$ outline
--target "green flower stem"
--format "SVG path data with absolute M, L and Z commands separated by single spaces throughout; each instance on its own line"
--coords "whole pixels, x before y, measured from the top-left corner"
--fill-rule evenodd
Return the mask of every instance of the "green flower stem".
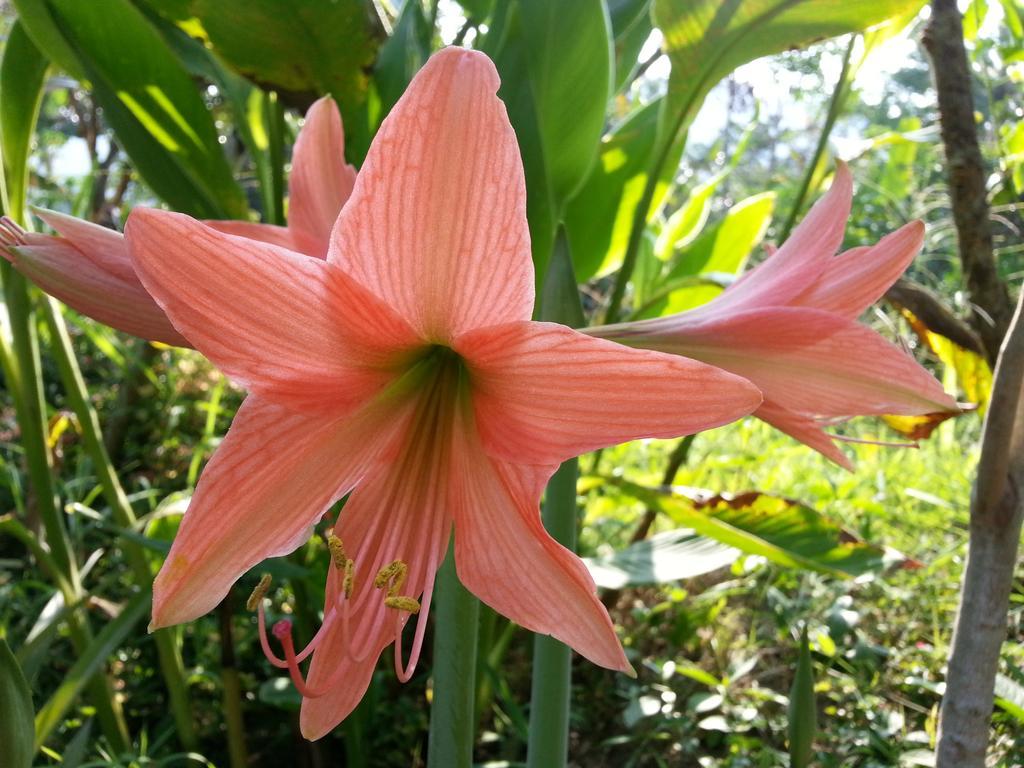
M 52 336 L 52 352 L 70 404 L 78 419 L 85 447 L 91 459 L 105 498 L 111 509 L 114 521 L 121 528 L 135 530 L 137 522 L 134 512 L 108 456 L 96 412 L 92 405 L 63 319 L 53 299 L 44 296 L 40 309 Z M 190 750 L 196 749 L 198 742 L 193 722 L 182 660 L 174 628 L 166 628 L 153 633 L 162 674 L 169 696 L 171 710 L 182 746 Z M 140 545 L 126 538 L 122 542 L 135 582 L 141 585 L 149 584 L 153 578 L 148 556 Z
M 551 637 L 538 635 L 534 639 L 533 669 L 527 762 L 528 768 L 556 768 L 566 765 L 568 749 L 569 717 L 571 681 L 571 649 Z M 578 470 L 578 459 L 571 459 L 560 466 L 548 484 L 545 499 L 543 519 L 547 531 L 559 542 L 571 550 L 575 550 L 577 519 L 576 489 Z
M 77 604 L 82 593 L 77 563 L 58 503 L 52 477 L 52 460 L 48 444 L 39 349 L 34 315 L 26 281 L 5 262 L 0 267 L 11 331 L 11 343 L 5 367 L 10 369 L 9 385 L 13 393 L 30 482 L 46 536 L 51 562 L 62 574 L 55 582 L 67 605 Z M 90 678 L 87 688 L 103 733 L 115 750 L 125 751 L 131 746 L 127 727 L 111 681 L 101 672 Z M 86 617 L 74 610 L 68 616 L 69 637 L 77 655 L 84 652 L 94 639 Z
M 440 570 L 434 599 L 436 604 L 434 642 L 433 688 L 428 755 L 428 768 L 471 768 L 473 763 L 473 749 L 475 741 L 475 676 L 478 630 L 479 602 L 460 582 L 456 573 L 453 545 L 449 550 Z

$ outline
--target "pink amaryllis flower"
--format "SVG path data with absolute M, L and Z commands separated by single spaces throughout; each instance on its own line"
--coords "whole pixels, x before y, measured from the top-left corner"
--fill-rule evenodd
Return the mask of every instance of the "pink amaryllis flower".
M 780 248 L 712 301 L 696 309 L 665 317 L 590 328 L 585 333 L 631 346 L 672 353 L 704 361 L 749 379 L 761 389 L 765 398 L 755 415 L 848 469 L 853 466 L 824 427 L 860 414 L 920 414 L 956 410 L 956 402 L 945 393 L 940 383 L 910 356 L 856 319 L 903 273 L 923 245 L 924 227 L 920 221 L 910 222 L 872 246 L 854 248 L 838 255 L 852 201 L 852 180 L 847 166 L 840 162 L 832 186 Z
M 190 346 L 147 293 L 135 273 L 124 237 L 116 231 L 67 215 L 37 208 L 36 214 L 60 236 L 27 233 L 6 217 L 0 225 L 0 254 L 43 290 L 88 317 L 135 336 L 178 346 Z M 344 137 L 340 114 L 333 100 L 325 96 L 311 106 L 294 148 L 290 188 L 288 227 L 241 221 L 211 221 L 206 223 L 223 232 L 273 244 L 322 259 L 326 257 L 331 228 L 352 189 L 357 172 L 344 161 Z
M 598 665 L 623 671 L 630 668 L 582 561 L 545 534 L 537 507 L 542 488 L 559 462 L 594 448 L 636 438 L 675 436 L 731 421 L 757 408 L 762 396 L 751 383 L 706 364 L 595 339 L 561 325 L 531 321 L 534 287 L 521 158 L 504 106 L 495 96 L 499 81 L 492 62 L 482 54 L 450 47 L 429 59 L 379 130 L 332 235 L 326 262 L 275 246 L 226 235 L 182 215 L 138 208 L 128 220 L 127 236 L 138 275 L 179 331 L 249 392 L 221 446 L 207 466 L 154 588 L 153 627 L 188 621 L 214 608 L 239 576 L 264 559 L 295 549 L 335 501 L 350 493 L 329 538 L 333 560 L 322 629 L 306 649 L 296 654 L 287 623 L 274 627 L 286 654 L 280 660 L 264 641 L 271 661 L 289 669 L 304 698 L 300 723 L 307 738 L 322 737 L 359 703 L 381 651 L 396 641 L 412 613 L 426 612 L 434 578 L 452 535 L 459 579 L 480 599 L 528 629 L 555 636 Z M 419 621 L 408 667 L 396 647 L 396 667 L 406 680 L 424 637 Z M 307 680 L 297 665 L 313 654 Z

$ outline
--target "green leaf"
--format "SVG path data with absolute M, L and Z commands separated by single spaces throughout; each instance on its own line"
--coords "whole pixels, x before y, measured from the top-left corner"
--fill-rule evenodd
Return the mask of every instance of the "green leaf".
M 893 200 L 902 201 L 909 195 L 915 172 L 915 161 L 918 151 L 919 142 L 906 139 L 901 140 L 897 138 L 888 145 L 888 160 L 877 183 Z M 898 130 L 902 133 L 912 134 L 921 128 L 920 119 L 915 117 L 901 119 Z
M 684 205 L 669 217 L 657 238 L 655 248 L 655 255 L 662 261 L 667 262 L 672 256 L 675 250 L 687 246 L 699 235 L 706 223 L 710 210 L 711 197 L 726 174 L 719 173 L 693 190 Z
M 601 145 L 598 161 L 581 188 L 566 208 L 565 219 L 577 277 L 582 281 L 611 272 L 621 265 L 628 241 L 634 215 L 642 197 L 655 145 L 660 99 L 632 112 Z M 684 143 L 679 140 L 663 167 L 647 217 L 649 222 L 663 201 L 675 172 Z
M 539 302 L 539 316 L 546 321 L 555 322 L 575 328 L 583 328 L 586 322 L 580 300 L 580 296 L 569 250 L 569 244 L 562 227 L 557 234 Z
M 962 22 L 964 39 L 968 41 L 974 41 L 977 37 L 979 30 L 983 24 L 989 8 L 987 0 L 972 0 L 963 14 Z
M 415 0 L 407 0 L 389 39 L 381 48 L 374 70 L 374 79 L 380 104 L 379 115 L 374 122 L 379 125 L 405 90 L 412 78 L 426 61 L 430 54 L 432 30 L 419 2 Z
M 805 768 L 810 765 L 813 757 L 813 741 L 817 728 L 817 718 L 814 687 L 814 675 L 806 625 L 802 628 L 797 666 L 790 692 L 788 732 L 789 738 L 790 765 L 794 768 Z
M 608 5 L 614 43 L 615 63 L 615 78 L 613 90 L 617 92 L 626 84 L 639 63 L 638 59 L 641 49 L 653 30 L 653 24 L 649 10 L 651 0 L 612 0 Z
M 881 570 L 894 562 L 907 562 L 901 554 L 866 543 L 816 511 L 796 501 L 755 491 L 735 495 L 715 494 L 708 491 L 680 487 L 669 490 L 657 490 L 635 484 L 618 477 L 604 477 L 604 482 L 663 512 L 678 525 L 692 528 L 695 532 L 752 555 L 759 555 L 779 565 L 847 578 Z
M 279 0 L 194 0 L 191 7 L 216 52 L 229 66 L 262 86 L 280 91 L 284 97 L 305 105 L 320 95 L 331 94 L 339 104 L 346 128 L 346 151 L 351 161 L 360 160 L 365 153 L 370 139 L 365 110 L 369 80 L 366 73 L 372 68 L 385 33 L 377 14 L 365 0 L 294 0 L 284 3 Z
M 7 768 L 30 768 L 35 751 L 34 744 L 35 725 L 31 694 L 27 683 L 14 655 L 3 638 L 0 638 L 0 764 Z
M 1024 5 L 1018 0 L 1001 0 L 1004 12 L 1004 21 L 1014 37 L 1018 40 L 1024 40 Z
M 27 163 L 32 135 L 42 98 L 44 82 L 48 61 L 30 39 L 20 21 L 15 21 L 9 32 L 0 65 L 0 149 L 2 154 L 4 179 L 7 196 L 5 206 L 9 214 L 18 221 L 23 221 L 28 178 Z
M 712 276 L 733 276 L 740 272 L 753 249 L 761 242 L 769 226 L 774 208 L 775 194 L 767 191 L 739 202 L 730 209 L 724 218 L 705 231 L 689 245 L 676 253 L 666 277 L 666 285 L 670 287 L 685 278 L 703 275 Z M 636 317 L 649 317 L 680 312 L 706 303 L 721 293 L 722 288 L 715 284 L 718 280 L 686 284 L 681 288 L 668 293 L 666 301 L 653 303 L 649 299 L 646 307 L 641 307 Z
M 995 704 L 1020 722 L 1024 723 L 1024 686 L 1004 674 L 997 674 L 995 681 Z
M 95 637 L 92 642 L 77 659 L 65 676 L 62 683 L 38 712 L 35 719 L 35 744 L 37 749 L 47 739 L 92 676 L 120 645 L 143 617 L 148 613 L 151 602 L 151 592 L 147 589 L 136 594 L 122 609 L 118 616 L 107 624 Z
M 283 147 L 284 115 L 277 94 L 265 92 L 221 63 L 213 53 L 198 40 L 189 36 L 183 28 L 168 21 L 166 15 L 175 15 L 173 8 L 158 8 L 149 17 L 171 49 L 190 73 L 215 84 L 226 105 L 232 111 L 233 123 L 254 161 L 262 202 L 262 218 L 265 223 L 281 225 L 285 223 L 284 206 Z
M 128 0 L 96 0 L 86 3 L 70 0 L 17 0 L 16 6 L 30 36 L 51 59 L 91 83 L 94 97 L 104 110 L 105 117 L 147 184 L 174 208 L 202 217 L 246 217 L 247 204 L 222 151 L 212 119 L 190 76 L 150 22 Z M 64 60 L 69 49 L 76 59 L 70 66 Z M 61 36 L 58 43 L 52 33 L 55 28 Z
M 707 94 L 718 81 L 741 65 L 767 55 L 805 46 L 825 38 L 868 29 L 904 12 L 919 0 L 748 0 L 724 3 L 719 0 L 654 0 L 654 19 L 664 36 L 664 48 L 673 63 L 662 121 L 662 141 L 677 134 L 691 121 Z
M 554 202 L 559 207 L 578 190 L 593 163 L 604 125 L 605 110 L 610 94 L 612 75 L 611 29 L 603 0 L 564 0 L 554 3 L 549 0 L 520 0 L 523 37 L 520 44 L 529 46 L 528 68 L 530 88 L 534 99 L 548 178 Z
M 499 8 L 480 49 L 489 54 L 494 61 L 502 81 L 498 94 L 504 103 L 516 134 L 523 161 L 527 196 L 527 216 L 530 230 L 532 253 L 538 290 L 541 286 L 552 251 L 556 229 L 555 208 L 547 175 L 535 102 L 530 88 L 522 86 L 529 80 L 528 65 L 530 50 L 524 41 L 518 4 L 508 2 Z
M 38 615 L 32 627 L 17 653 L 17 659 L 27 680 L 33 683 L 38 672 L 48 658 L 53 643 L 56 639 L 61 625 L 68 619 L 69 615 L 81 605 L 81 600 L 69 605 L 65 604 L 62 592 L 55 591 Z
M 613 589 L 668 583 L 701 575 L 731 564 L 740 554 L 739 550 L 698 534 L 691 529 L 680 529 L 657 534 L 649 539 L 637 542 L 608 556 L 583 559 L 598 587 Z
M 774 192 L 765 192 L 747 198 L 737 203 L 728 211 L 723 219 L 685 248 L 679 251 L 672 260 L 673 264 L 669 274 L 674 277 L 712 272 L 736 274 L 742 269 L 750 253 L 762 240 L 770 223 L 776 197 Z

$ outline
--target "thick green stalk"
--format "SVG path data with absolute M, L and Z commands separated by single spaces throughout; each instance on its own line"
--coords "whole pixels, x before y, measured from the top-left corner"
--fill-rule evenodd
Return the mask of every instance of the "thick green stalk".
M 450 547 L 439 573 L 434 599 L 436 605 L 434 639 L 433 696 L 431 712 L 428 757 L 428 768 L 472 768 L 475 737 L 475 675 L 478 631 L 479 601 L 459 582 L 454 561 L 454 547 Z
M 569 718 L 571 683 L 571 649 L 551 637 L 538 635 L 534 639 L 533 669 L 527 762 L 528 768 L 556 768 L 566 765 L 568 750 Z M 577 507 L 576 487 L 578 471 L 578 459 L 571 459 L 560 466 L 547 485 L 543 515 L 545 527 L 551 536 L 571 550 L 576 549 Z
M 571 651 L 567 646 L 547 636 L 537 635 L 534 642 L 533 669 L 527 762 L 530 768 L 557 768 L 566 764 L 569 730 L 569 704 L 571 681 Z M 582 327 L 585 323 L 567 237 L 561 226 L 557 233 L 541 296 L 539 316 L 543 320 L 557 322 L 573 327 Z M 571 550 L 575 550 L 577 519 L 576 492 L 579 460 L 574 458 L 562 464 L 549 481 L 545 494 L 543 521 L 548 533 L 557 541 Z
M 78 419 L 85 447 L 92 461 L 104 496 L 112 511 L 114 521 L 121 528 L 134 530 L 136 523 L 135 515 L 107 453 L 97 414 L 91 403 L 66 327 L 55 301 L 45 296 L 41 303 L 41 309 L 52 336 L 52 352 L 70 404 Z M 169 628 L 153 632 L 163 679 L 168 691 L 171 711 L 174 718 L 180 742 L 187 749 L 195 749 L 198 745 L 192 717 L 183 665 L 174 630 Z M 153 577 L 147 555 L 140 545 L 125 538 L 122 542 L 135 581 L 141 585 L 149 583 Z
M 233 631 L 232 593 L 230 591 L 217 608 L 220 628 L 221 663 L 221 677 L 223 689 L 223 702 L 230 764 L 231 768 L 245 768 L 248 762 L 244 723 L 242 711 L 242 689 L 236 662 Z
M 849 93 L 849 84 L 851 69 L 851 61 L 857 35 L 851 35 L 844 57 L 840 74 L 833 90 L 833 95 L 828 108 L 824 124 L 819 135 L 815 150 L 807 166 L 795 199 L 778 239 L 782 243 L 788 238 L 803 207 L 816 170 L 827 147 L 828 140 Z

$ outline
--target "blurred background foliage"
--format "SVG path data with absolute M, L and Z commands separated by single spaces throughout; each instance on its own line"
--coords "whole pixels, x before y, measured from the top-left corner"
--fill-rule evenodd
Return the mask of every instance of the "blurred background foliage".
M 505 98 L 523 150 L 538 276 L 543 279 L 563 220 L 587 318 L 656 316 L 705 303 L 788 232 L 820 191 L 838 157 L 851 162 L 857 184 L 846 247 L 873 242 L 913 217 L 928 222 L 927 243 L 909 276 L 960 315 L 967 311 L 946 189 L 934 91 L 918 37 L 927 13 L 920 2 L 793 3 L 789 17 L 762 1 L 730 32 L 709 23 L 714 3 L 636 0 L 555 4 L 519 1 L 205 0 L 21 0 L 3 4 L 2 27 L 10 54 L 0 84 L 9 211 L 19 217 L 16 157 L 9 153 L 19 89 L 45 70 L 38 124 L 30 136 L 28 202 L 119 228 L 133 205 L 162 203 L 198 216 L 285 220 L 288 155 L 304 110 L 319 94 L 332 93 L 343 112 L 349 160 L 358 166 L 378 125 L 430 51 L 455 42 L 486 50 L 500 66 Z M 916 450 L 852 444 L 857 470 L 849 474 L 752 418 L 683 442 L 643 441 L 580 459 L 581 554 L 588 559 L 639 678 L 575 663 L 570 760 L 577 766 L 775 766 L 801 763 L 793 745 L 805 738 L 814 764 L 824 766 L 929 766 L 967 528 L 967 506 L 981 420 L 969 413 L 939 426 Z M 38 380 L 55 495 L 81 585 L 62 590 L 38 544 L 42 498 L 25 473 L 27 446 L 8 369 L 0 396 L 0 578 L 0 626 L 31 689 L 41 742 L 35 765 L 421 766 L 432 687 L 428 657 L 406 687 L 382 667 L 356 714 L 324 741 L 306 744 L 297 733 L 298 695 L 259 652 L 254 619 L 242 606 L 253 575 L 212 615 L 170 632 L 187 695 L 191 733 L 167 699 L 173 673 L 145 628 L 146 590 L 131 562 L 155 573 L 204 462 L 220 441 L 243 395 L 197 353 L 137 341 L 60 308 L 89 397 L 79 404 L 59 350 L 64 323 L 34 292 L 24 326 L 42 350 Z M 963 5 L 1000 273 L 1014 285 L 1024 276 L 1024 9 L 1018 0 L 975 0 Z M 530 677 L 528 634 L 484 608 L 480 628 L 477 758 L 482 765 L 516 765 L 525 753 Z M 990 377 L 984 360 L 887 303 L 874 310 L 869 322 L 903 343 L 966 401 L 984 407 Z M 1024 581 L 1017 578 L 997 695 L 995 751 L 1000 766 L 1024 765 Z M 299 635 L 315 628 L 328 559 L 317 539 L 270 567 L 278 578 L 274 602 L 292 606 Z M 103 669 L 126 733 L 112 732 L 84 680 Z M 850 437 L 893 440 L 919 424 L 864 422 L 839 428 Z M 102 467 L 115 467 L 135 520 L 119 515 Z M 19 327 L 7 274 L 3 342 L 15 346 Z M 89 443 L 88 412 L 99 413 L 108 462 Z M 73 638 L 75 615 L 96 638 L 84 647 Z M 797 665 L 805 625 L 810 667 Z

